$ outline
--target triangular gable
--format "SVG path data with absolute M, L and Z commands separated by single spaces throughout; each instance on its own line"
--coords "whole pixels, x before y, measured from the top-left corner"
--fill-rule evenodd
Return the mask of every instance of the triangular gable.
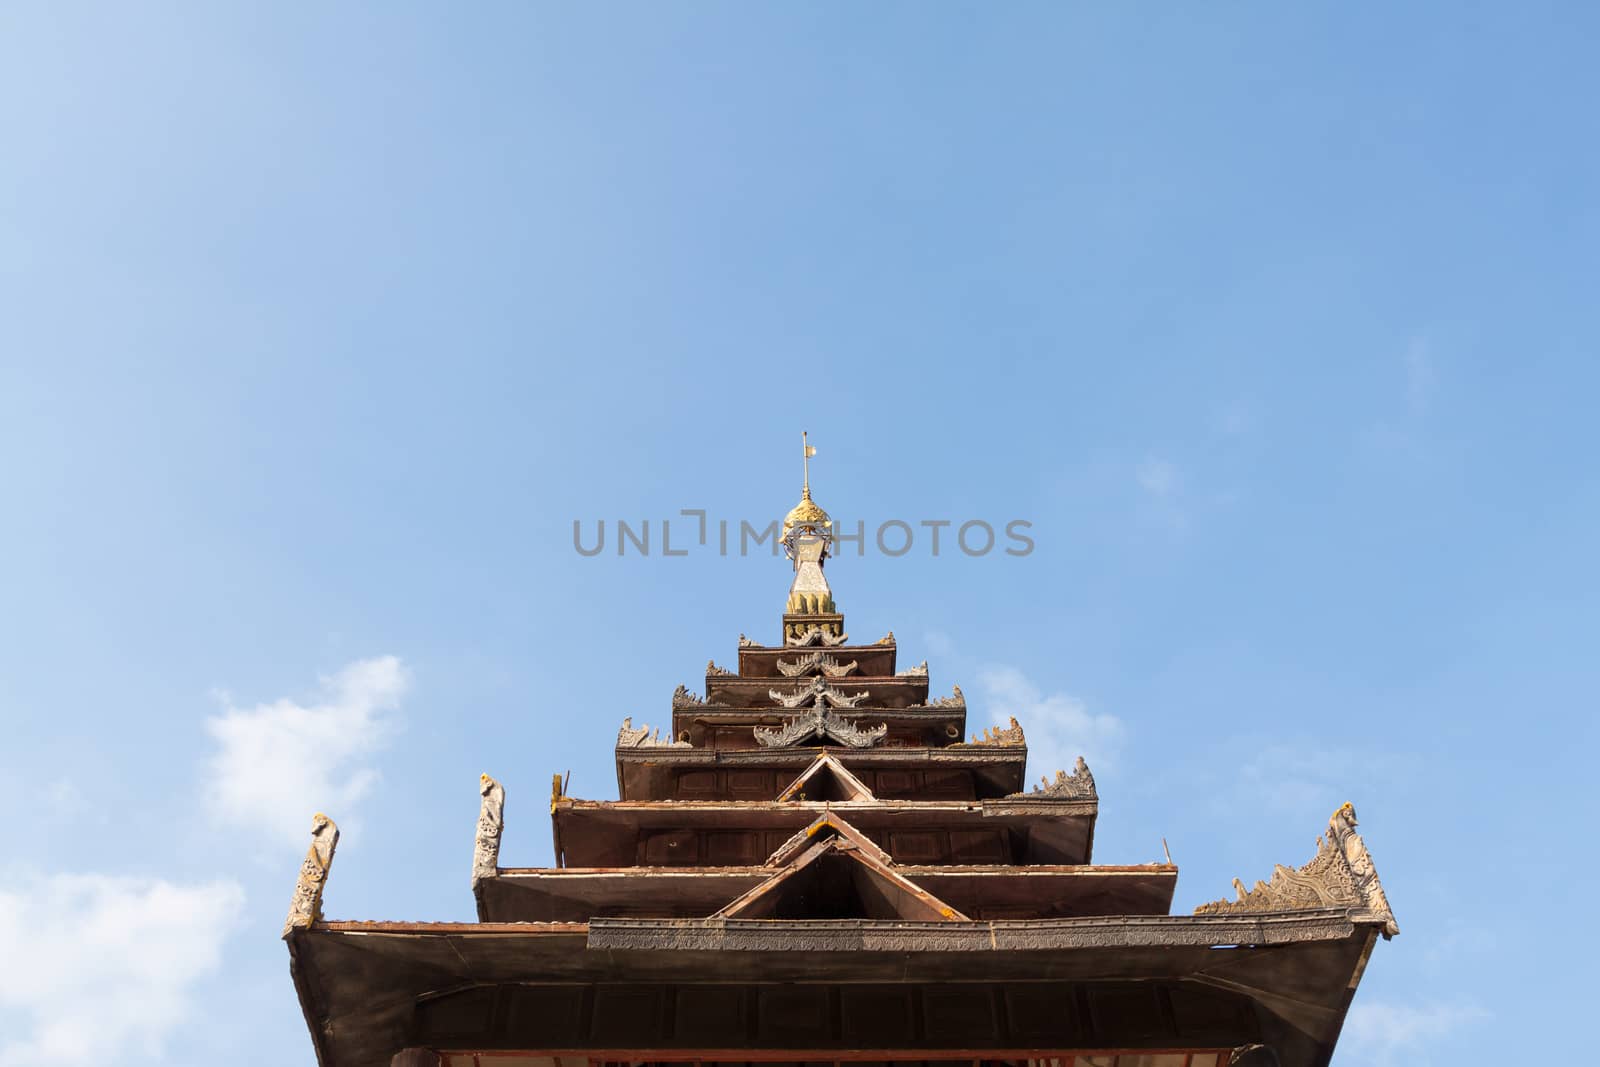
M 800 799 L 819 801 L 854 801 L 875 799 L 872 791 L 831 754 L 823 752 L 775 798 L 780 802 Z
M 859 846 L 835 828 L 834 833 L 804 849 L 771 878 L 744 893 L 710 917 L 725 919 L 828 919 L 851 918 L 914 921 L 969 921 L 966 916 L 890 868 L 889 863 Z
M 855 845 L 864 853 L 872 856 L 882 863 L 892 862 L 889 855 L 858 830 L 830 810 L 825 812 L 806 827 L 779 846 L 764 863 L 768 867 L 780 867 L 788 864 L 816 840 L 833 835 L 841 837 Z

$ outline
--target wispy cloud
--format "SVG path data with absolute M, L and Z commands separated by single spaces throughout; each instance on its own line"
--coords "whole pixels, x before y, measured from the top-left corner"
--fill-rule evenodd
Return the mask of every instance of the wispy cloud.
M 1189 505 L 1183 477 L 1177 464 L 1163 457 L 1151 454 L 1134 468 L 1134 480 L 1144 495 L 1146 511 L 1172 532 L 1182 534 L 1189 528 Z
M 408 687 L 408 673 L 398 658 L 387 656 L 353 662 L 322 682 L 320 695 L 305 705 L 286 698 L 246 710 L 228 705 L 221 715 L 207 720 L 206 729 L 219 746 L 205 765 L 205 786 L 214 816 L 222 823 L 260 832 L 291 847 L 304 846 L 309 815 L 320 809 L 336 816 L 347 814 L 379 777 L 367 761 L 395 726 L 392 715 Z
M 1355 1053 L 1348 1062 L 1373 1065 L 1400 1063 L 1419 1065 L 1427 1062 L 1423 1055 L 1429 1045 L 1467 1025 L 1475 1024 L 1489 1017 L 1481 1008 L 1466 1003 L 1433 1002 L 1422 1004 L 1408 1004 L 1358 999 L 1349 1012 L 1344 1028 L 1340 1059 L 1344 1061 L 1347 1053 Z
M 187 1019 L 198 984 L 218 967 L 221 944 L 243 909 L 244 894 L 232 880 L 184 886 L 156 879 L 61 874 L 0 883 L 0 960 L 0 1008 L 12 1021 L 0 1035 L 0 1067 L 32 1067 L 43 1062 L 71 1067 L 120 1061 L 133 1052 L 157 1058 L 165 1038 Z
M 1104 769 L 1114 763 L 1124 732 L 1122 723 L 1114 715 L 1092 713 L 1081 699 L 1061 692 L 1045 693 L 1017 668 L 999 665 L 979 671 L 980 705 L 975 710 L 986 713 L 1002 726 L 1009 716 L 1015 716 L 1023 726 L 1029 750 L 1029 767 L 1036 774 L 1071 768 L 1077 756 L 1082 755 L 1093 769 Z M 984 725 L 974 718 L 974 726 Z
M 1174 464 L 1162 458 L 1152 456 L 1147 458 L 1137 467 L 1136 476 L 1139 485 L 1147 492 L 1158 497 L 1168 497 L 1178 488 L 1178 471 Z
M 1219 813 L 1260 812 L 1297 821 L 1322 818 L 1347 801 L 1358 801 L 1371 792 L 1371 787 L 1405 773 L 1405 759 L 1398 755 L 1329 745 L 1320 738 L 1268 739 L 1252 735 L 1233 735 L 1215 746 L 1196 751 L 1185 772 L 1209 799 L 1205 802 Z

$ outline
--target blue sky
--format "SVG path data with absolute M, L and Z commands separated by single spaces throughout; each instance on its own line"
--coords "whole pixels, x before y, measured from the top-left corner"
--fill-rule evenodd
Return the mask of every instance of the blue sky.
M 1580 4 L 1145 8 L 1049 5 L 89 6 L 48 3 L 0 11 L 0 573 L 9 610 L 0 615 L 0 952 L 30 960 L 0 976 L 0 1063 L 312 1063 L 278 935 L 313 811 L 325 807 L 345 828 L 325 907 L 332 918 L 465 919 L 479 772 L 506 783 L 506 864 L 549 862 L 548 776 L 570 768 L 575 795 L 613 797 L 610 747 L 622 717 L 663 725 L 672 689 L 733 658 L 737 633 L 774 639 L 789 571 L 768 556 L 578 556 L 572 522 L 663 520 L 686 508 L 764 523 L 796 500 L 799 430 L 813 433 L 815 496 L 843 522 L 1030 521 L 1032 554 L 844 555 L 828 571 L 853 635 L 897 634 L 902 656 L 968 693 L 974 728 L 1016 713 L 1030 733 L 1036 775 L 1088 755 L 1102 791 L 1098 860 L 1179 862 L 1179 910 L 1308 858 L 1332 808 L 1352 800 L 1404 932 L 1376 951 L 1336 1064 L 1473 1063 L 1563 1039 L 1521 1021 L 1584 1012 L 1579 888 L 1589 883 L 1596 663 L 1597 168 L 1595 10 Z

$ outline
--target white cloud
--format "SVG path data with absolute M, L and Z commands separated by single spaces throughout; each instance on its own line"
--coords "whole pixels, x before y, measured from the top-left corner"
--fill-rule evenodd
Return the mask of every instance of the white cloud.
M 1136 475 L 1139 485 L 1154 496 L 1163 497 L 1169 496 L 1177 488 L 1178 474 L 1176 467 L 1169 461 L 1154 457 L 1149 457 L 1138 467 Z
M 998 725 L 1005 725 L 1008 716 L 1015 716 L 1024 729 L 1029 752 L 1030 774 L 1035 778 L 1062 769 L 1070 771 L 1077 756 L 1082 755 L 1093 770 L 1105 769 L 1113 763 L 1123 732 L 1122 723 L 1112 715 L 1091 713 L 1081 699 L 1062 693 L 1045 694 L 1018 669 L 1007 666 L 995 666 L 979 672 L 983 704 L 977 710 L 988 713 Z M 973 719 L 974 728 L 986 725 Z
M 163 1039 L 187 1018 L 196 983 L 217 969 L 221 944 L 242 910 L 244 893 L 232 880 L 184 886 L 157 879 L 61 874 L 17 880 L 0 887 L 0 1007 L 11 1021 L 0 1034 L 0 1067 L 95 1064 L 128 1060 L 130 1051 L 159 1057 Z
M 1414 1065 L 1426 1062 L 1418 1058 L 1431 1044 L 1463 1027 L 1487 1019 L 1487 1013 L 1473 1006 L 1440 1002 L 1418 1005 L 1358 999 L 1348 1014 L 1341 1042 L 1341 1061 L 1349 1053 L 1354 1053 L 1353 1062 L 1368 1064 L 1404 1063 Z
M 204 778 L 212 812 L 219 821 L 264 833 L 294 847 L 306 845 L 311 815 L 323 810 L 337 818 L 349 811 L 379 777 L 366 761 L 394 727 L 391 715 L 408 687 L 408 674 L 398 658 L 387 656 L 351 662 L 331 678 L 324 678 L 318 700 L 304 705 L 285 699 L 243 710 L 228 704 L 222 715 L 207 720 L 206 729 L 220 746 L 207 762 Z

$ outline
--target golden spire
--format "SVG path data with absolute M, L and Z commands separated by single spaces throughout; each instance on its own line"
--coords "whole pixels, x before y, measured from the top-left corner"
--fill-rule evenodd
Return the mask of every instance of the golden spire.
M 807 432 L 802 431 L 803 453 L 803 486 L 802 499 L 785 517 L 780 537 L 792 556 L 794 551 L 791 534 L 798 532 L 821 536 L 825 547 L 832 539 L 830 515 L 812 500 L 809 487 L 809 461 L 816 453 L 815 447 L 809 445 Z
M 843 619 L 834 601 L 822 567 L 831 552 L 833 537 L 831 517 L 811 498 L 809 483 L 809 461 L 816 453 L 815 447 L 810 445 L 808 435 L 802 431 L 803 484 L 802 499 L 784 518 L 780 539 L 786 553 L 793 563 L 795 573 L 784 613 L 784 643 L 786 647 L 820 643 L 827 646 L 842 645 L 848 638 L 843 632 Z

